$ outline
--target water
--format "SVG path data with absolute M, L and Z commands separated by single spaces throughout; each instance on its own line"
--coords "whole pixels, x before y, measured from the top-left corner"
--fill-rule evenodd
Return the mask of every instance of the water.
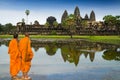
M 34 80 L 119 80 L 120 78 L 120 45 L 116 45 L 99 43 L 93 43 L 85 41 L 73 41 L 75 40 L 67 41 L 55 41 L 57 42 L 46 41 L 46 42 L 38 40 L 32 40 L 32 49 L 34 53 L 34 57 L 32 61 L 32 66 L 30 71 L 29 74 L 32 78 Z M 9 56 L 7 51 L 9 42 L 8 40 L 5 40 L 0 42 L 0 55 L 1 53 L 0 60 L 0 80 L 10 80 L 9 69 Z M 21 71 L 19 74 L 21 75 Z

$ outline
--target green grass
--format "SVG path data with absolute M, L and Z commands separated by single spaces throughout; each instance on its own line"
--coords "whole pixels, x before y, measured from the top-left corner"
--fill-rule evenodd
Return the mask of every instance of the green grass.
M 0 38 L 13 38 L 13 35 L 0 35 Z M 24 37 L 24 35 L 19 35 L 19 39 L 20 38 Z
M 120 45 L 120 37 L 118 36 L 90 36 L 89 40 L 93 42 L 98 42 L 107 43 L 116 44 Z
M 72 37 L 74 38 L 72 39 L 84 39 L 94 42 L 108 43 L 113 44 L 120 44 L 120 37 L 118 36 L 82 36 L 76 35 Z M 45 39 L 43 38 L 48 39 L 71 39 L 71 37 L 66 35 L 30 35 L 30 38 L 41 39 Z M 0 38 L 6 38 L 4 39 L 8 38 L 12 38 L 14 36 L 12 35 L 0 35 Z M 24 35 L 19 35 L 19 39 L 20 38 L 24 37 Z
M 53 39 L 71 39 L 71 36 L 65 35 L 32 35 L 29 37 L 34 38 L 45 38 L 48 39 L 46 38 Z M 79 36 L 76 35 L 72 37 L 74 38 L 72 39 L 88 39 L 90 37 L 88 36 L 81 36 L 77 35 Z
M 53 35 L 32 35 L 29 37 L 34 38 L 46 38 L 59 39 L 69 39 L 71 37 L 69 36 L 65 36 Z

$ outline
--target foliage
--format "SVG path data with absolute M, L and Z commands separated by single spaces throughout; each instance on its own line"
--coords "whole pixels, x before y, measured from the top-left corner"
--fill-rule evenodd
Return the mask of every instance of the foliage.
M 106 16 L 104 16 L 103 21 L 104 19 L 104 24 L 105 22 L 106 26 L 110 26 L 114 28 L 114 26 L 117 31 L 119 36 L 120 32 L 119 34 L 120 28 L 120 16 L 116 16 L 108 15 Z
M 120 16 L 116 16 L 116 25 L 119 29 L 120 27 Z
M 56 35 L 57 34 L 55 30 L 54 29 L 51 33 L 51 35 Z
M 120 16 L 116 16 L 108 15 L 106 16 L 104 16 L 103 19 L 106 24 L 114 26 L 112 25 L 114 25 L 118 26 L 118 24 L 120 28 Z
M 0 29 L 1 27 L 0 31 L 4 32 L 8 32 L 12 31 L 12 32 L 16 30 L 16 27 L 11 24 L 12 23 L 8 23 L 4 25 L 0 25 Z
M 34 22 L 34 25 L 40 25 L 38 21 L 36 19 Z
M 86 20 L 82 20 L 81 23 L 82 27 L 87 27 L 88 25 L 87 21 Z
M 76 20 L 74 15 L 72 14 L 71 14 L 64 20 L 63 25 L 64 25 L 66 29 L 73 29 L 75 26 L 76 25 L 75 20 Z
M 79 62 L 79 58 L 80 54 L 78 53 L 77 52 L 76 45 L 74 43 L 70 43 L 72 44 L 65 45 L 61 47 L 61 54 L 64 61 L 64 62 L 68 61 L 68 62 L 76 64 L 74 65 L 77 66 Z
M 54 27 L 53 22 L 56 21 L 56 18 L 52 16 L 51 16 L 47 18 L 47 21 L 50 25 L 50 27 Z
M 46 52 L 47 54 L 51 56 L 55 55 L 55 54 L 57 50 L 57 45 L 56 47 L 55 43 L 51 43 L 53 44 L 49 44 L 45 46 Z
M 27 10 L 25 12 L 27 16 L 31 13 L 29 12 L 31 11 Z
M 0 24 L 0 32 L 4 31 L 3 30 L 3 26 L 4 25 Z
M 76 20 L 75 15 L 71 14 L 63 21 L 62 25 L 63 25 L 65 29 L 68 29 L 71 35 L 71 39 L 72 38 L 72 34 L 75 32 L 76 28 Z
M 115 50 L 107 50 L 107 52 L 106 50 L 102 56 L 105 60 L 113 60 L 120 61 L 120 52 L 118 52 Z
M 54 21 L 53 24 L 54 27 L 57 27 L 58 26 L 58 22 L 56 21 Z
M 45 24 L 45 28 L 46 26 L 48 28 L 50 25 L 47 21 Z
M 104 19 L 105 24 L 109 25 L 113 25 L 112 26 L 116 24 L 116 17 L 115 17 L 111 15 L 107 15 L 103 17 L 103 21 Z
M 25 19 L 23 17 L 22 20 L 23 24 L 25 21 Z

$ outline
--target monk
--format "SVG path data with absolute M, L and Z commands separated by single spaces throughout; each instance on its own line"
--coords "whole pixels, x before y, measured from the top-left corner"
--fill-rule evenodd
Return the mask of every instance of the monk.
M 27 33 L 25 33 L 25 37 L 21 39 L 19 43 L 19 47 L 22 57 L 22 61 L 21 70 L 23 74 L 23 77 L 21 78 L 27 79 L 31 79 L 28 75 L 28 73 L 31 67 L 31 61 L 33 57 L 33 52 L 31 48 L 31 42 L 29 38 L 29 34 Z
M 14 34 L 13 36 L 14 38 L 10 41 L 8 51 L 9 56 L 10 54 L 10 73 L 12 80 L 19 78 L 17 76 L 18 72 L 19 73 L 21 65 L 21 55 L 19 51 L 18 40 L 18 34 Z

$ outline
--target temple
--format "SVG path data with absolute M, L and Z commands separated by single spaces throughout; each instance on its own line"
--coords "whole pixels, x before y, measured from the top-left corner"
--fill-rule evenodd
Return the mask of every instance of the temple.
M 76 6 L 73 14 L 75 17 L 75 26 L 76 30 L 74 34 L 81 35 L 95 34 L 96 36 L 96 34 L 100 35 L 104 34 L 102 35 L 107 34 L 117 34 L 117 32 L 116 28 L 110 28 L 108 29 L 106 25 L 105 26 L 104 22 L 98 21 L 96 21 L 96 16 L 94 11 L 92 9 L 91 12 L 88 16 L 87 12 L 84 17 L 81 16 L 80 11 L 78 7 L 79 6 Z M 68 10 L 65 10 L 62 15 L 61 18 L 61 23 L 58 23 L 56 18 L 54 16 L 50 16 L 46 19 L 46 23 L 43 25 L 40 24 L 37 20 L 33 22 L 35 23 L 33 24 L 28 24 L 30 25 L 26 24 L 22 19 L 22 22 L 18 22 L 17 25 L 17 32 L 21 34 L 25 32 L 29 32 L 31 34 L 50 34 L 65 35 L 69 33 L 69 29 L 64 28 L 64 26 L 62 25 L 66 19 L 69 15 L 70 14 L 66 11 Z

